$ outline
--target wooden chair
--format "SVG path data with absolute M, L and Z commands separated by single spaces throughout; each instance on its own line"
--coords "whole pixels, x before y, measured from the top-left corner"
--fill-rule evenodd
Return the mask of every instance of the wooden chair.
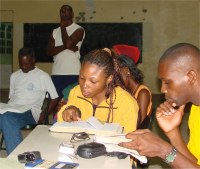
M 46 91 L 45 96 L 41 110 L 43 111 L 41 112 L 39 120 L 37 124 L 28 124 L 26 125 L 22 128 L 20 129 L 25 130 L 33 130 L 37 125 L 41 124 L 45 125 L 49 125 L 49 113 L 48 111 L 51 100 L 51 97 L 48 91 L 47 93 Z M 6 150 L 6 147 L 3 147 L 4 138 L 3 133 L 0 134 L 2 134 L 0 142 L 0 151 L 2 150 Z

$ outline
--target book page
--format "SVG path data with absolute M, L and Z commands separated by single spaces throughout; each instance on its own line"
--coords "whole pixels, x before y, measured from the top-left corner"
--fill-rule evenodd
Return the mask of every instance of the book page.
M 101 123 L 98 119 L 92 116 L 93 117 L 91 117 L 86 121 L 95 128 L 98 129 L 103 129 L 104 127 L 103 123 L 102 125 Z
M 121 124 L 115 123 L 105 123 L 103 127 L 104 131 L 105 130 L 117 131 L 118 133 L 122 133 L 123 132 L 123 128 L 119 125 Z
M 91 117 L 86 121 L 89 123 L 96 129 L 100 130 L 104 131 L 102 130 L 109 131 L 116 131 L 118 133 L 122 133 L 123 128 L 121 127 L 119 123 L 106 123 L 102 124 L 96 117 Z
M 137 159 L 143 163 L 147 163 L 147 159 L 146 156 L 142 156 L 135 150 L 125 148 L 120 146 L 116 144 L 104 144 L 106 148 L 107 151 L 110 152 L 114 151 L 123 152 L 129 154 Z
M 121 142 L 129 142 L 133 140 L 131 139 L 129 139 L 125 138 L 125 134 L 121 134 L 123 135 L 108 136 L 101 136 L 97 135 L 94 137 L 94 141 L 97 142 L 104 144 L 119 144 Z
M 121 130 L 117 130 L 121 127 L 114 126 L 117 124 L 111 123 L 107 124 L 109 125 L 104 125 L 99 122 L 95 117 L 92 117 L 87 120 L 88 121 L 83 121 L 65 122 L 56 122 L 53 126 L 49 128 L 50 131 L 55 132 L 65 132 L 72 133 L 85 132 L 89 134 L 104 135 L 116 135 L 121 134 Z M 112 128 L 112 124 L 114 125 Z
M 110 152 L 116 151 L 121 152 L 123 152 L 131 155 L 139 160 L 143 163 L 147 163 L 147 158 L 144 156 L 142 156 L 135 150 L 125 148 L 118 145 L 121 142 L 129 142 L 133 140 L 131 139 L 127 139 L 123 133 L 122 135 L 110 136 L 97 136 L 97 134 L 94 138 L 94 141 L 100 143 L 104 144 L 106 148 L 107 151 Z
M 90 124 L 85 121 L 74 121 L 72 122 L 56 122 L 52 127 L 54 126 L 55 127 L 72 128 L 75 128 L 73 127 L 80 128 L 87 128 L 94 129 L 94 127 L 90 125 Z
M 75 121 L 73 122 L 57 122 L 52 126 L 49 128 L 49 131 L 56 132 L 61 132 L 72 133 L 87 132 L 89 134 L 95 134 L 93 133 L 97 130 L 87 122 L 85 121 Z

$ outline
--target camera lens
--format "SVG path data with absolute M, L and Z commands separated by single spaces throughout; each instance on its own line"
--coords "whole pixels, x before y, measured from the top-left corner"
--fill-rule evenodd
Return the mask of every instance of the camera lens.
M 34 161 L 35 159 L 35 155 L 31 153 L 26 155 L 26 160 L 29 161 Z

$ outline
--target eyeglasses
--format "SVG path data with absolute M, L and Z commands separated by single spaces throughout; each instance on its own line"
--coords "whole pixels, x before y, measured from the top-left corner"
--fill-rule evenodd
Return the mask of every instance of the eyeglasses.
M 85 132 L 78 132 L 80 133 L 75 133 L 73 134 L 71 139 L 70 142 L 73 143 L 80 142 L 78 141 L 90 140 L 90 139 L 89 135 Z

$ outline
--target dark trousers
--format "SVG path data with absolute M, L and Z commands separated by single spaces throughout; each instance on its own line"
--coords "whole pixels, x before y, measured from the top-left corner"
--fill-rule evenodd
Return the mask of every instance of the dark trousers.
M 60 99 L 61 97 L 62 99 L 63 95 L 62 92 L 64 88 L 65 88 L 70 84 L 74 84 L 72 83 L 78 82 L 79 75 L 52 75 L 51 77 L 56 89 Z

